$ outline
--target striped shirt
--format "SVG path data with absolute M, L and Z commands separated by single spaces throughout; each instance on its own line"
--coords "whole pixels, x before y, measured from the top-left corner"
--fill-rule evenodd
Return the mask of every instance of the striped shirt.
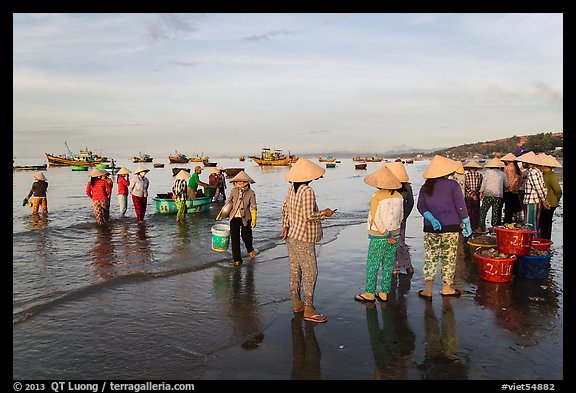
M 477 171 L 466 171 L 465 176 L 465 197 L 469 198 L 474 196 L 478 196 L 480 191 L 480 187 L 482 183 L 483 177 L 481 173 Z
M 282 207 L 282 228 L 288 228 L 288 237 L 302 241 L 314 243 L 319 242 L 323 236 L 321 221 L 326 217 L 323 212 L 319 212 L 317 204 L 314 190 L 306 184 L 299 185 L 298 192 L 294 192 L 293 184 L 288 191 Z
M 526 204 L 531 204 L 544 203 L 547 199 L 547 188 L 544 179 L 543 174 L 538 168 L 533 167 L 528 170 L 528 175 L 525 184 L 525 193 L 523 203 Z
M 175 179 L 175 180 L 172 187 L 172 192 L 175 197 L 176 200 L 185 201 L 187 200 L 187 194 L 188 180 L 186 179 Z

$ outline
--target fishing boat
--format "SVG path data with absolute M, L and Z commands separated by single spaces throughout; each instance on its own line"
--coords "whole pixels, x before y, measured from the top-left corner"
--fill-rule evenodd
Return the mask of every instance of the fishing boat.
M 86 147 L 83 151 L 81 149 L 79 153 L 72 153 L 68 146 L 66 142 L 65 143 L 66 147 L 68 151 L 68 154 L 54 155 L 49 153 L 45 153 L 49 166 L 93 166 L 103 161 L 104 157 L 95 154 L 90 150 Z
M 359 156 L 356 156 L 352 158 L 353 161 L 364 162 L 365 160 L 364 158 Z
M 245 157 L 244 156 L 240 156 L 239 159 L 239 161 L 245 161 Z
M 80 166 L 72 165 L 71 168 L 72 171 L 88 171 L 88 166 Z
M 363 159 L 367 162 L 380 162 L 384 159 L 382 157 L 375 155 L 376 156 L 366 157 Z
M 212 162 L 204 161 L 203 164 L 205 167 L 215 167 L 217 166 L 217 162 Z
M 47 164 L 43 164 L 45 165 L 31 165 L 17 166 L 13 166 L 13 170 L 32 170 L 39 171 L 46 170 L 47 168 Z
M 332 162 L 327 162 L 326 164 L 325 162 L 326 168 L 334 168 L 336 167 L 336 163 Z
M 173 176 L 175 176 L 182 170 L 186 171 L 190 173 L 191 172 L 191 168 L 172 168 Z
M 179 154 L 177 150 L 175 150 L 175 154 L 174 156 L 170 156 L 169 154 L 169 162 L 172 163 L 187 163 L 189 162 L 189 158 L 185 155 L 180 153 Z
M 154 163 L 153 166 L 155 168 L 163 168 L 165 164 L 163 163 Z
M 288 166 L 292 164 L 294 157 L 284 155 L 281 149 L 276 149 L 273 151 L 267 147 L 263 147 L 260 156 L 250 156 L 251 159 L 259 165 L 264 166 Z
M 159 194 L 153 199 L 156 212 L 164 214 L 176 214 L 178 210 L 178 207 L 174 199 L 170 198 L 168 194 Z M 186 200 L 187 214 L 194 213 L 200 213 L 205 212 L 209 210 L 211 205 L 211 197 L 198 197 L 187 201 Z
M 96 168 L 103 169 L 110 169 L 110 165 L 106 164 L 95 164 Z
M 207 156 L 199 155 L 195 154 L 195 155 L 189 158 L 189 162 L 207 162 L 209 161 L 209 157 Z
M 153 161 L 153 157 L 152 157 L 148 154 L 142 154 L 140 151 L 139 156 L 134 156 L 133 158 L 133 162 L 136 163 L 142 163 L 151 162 Z
M 336 160 L 337 159 L 332 156 L 334 155 L 328 155 L 328 156 L 324 158 L 325 157 L 319 157 L 318 160 L 320 162 L 335 162 Z
M 355 165 L 355 169 L 362 170 L 368 169 L 367 168 L 367 163 L 363 162 L 365 163 L 356 163 Z
M 244 168 L 225 168 L 224 171 L 227 177 L 233 177 L 237 175 L 240 172 L 244 170 Z

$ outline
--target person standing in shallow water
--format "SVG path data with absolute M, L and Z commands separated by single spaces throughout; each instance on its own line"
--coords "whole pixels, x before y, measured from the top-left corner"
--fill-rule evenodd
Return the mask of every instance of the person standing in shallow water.
M 308 184 L 312 181 L 321 178 L 325 172 L 325 169 L 304 158 L 299 158 L 292 166 L 285 177 L 288 182 L 292 183 L 285 198 L 282 209 L 282 239 L 286 241 L 290 266 L 290 294 L 293 304 L 294 313 L 304 312 L 304 320 L 321 323 L 326 322 L 328 318 L 316 310 L 313 301 L 318 272 L 315 244 L 321 240 L 323 236 L 321 221 L 333 215 L 336 210 L 326 209 L 320 211 L 317 206 L 315 192 Z M 301 300 L 301 285 L 304 293 L 304 301 Z
M 437 155 L 433 159 L 423 175 L 426 180 L 419 192 L 417 208 L 424 218 L 424 275 L 426 288 L 418 291 L 418 295 L 428 300 L 432 300 L 433 283 L 437 274 L 438 263 L 441 262 L 441 272 L 443 281 L 442 296 L 460 296 L 462 291 L 452 288 L 455 273 L 459 235 L 461 224 L 464 224 L 464 236 L 467 237 L 473 234 L 463 194 L 458 183 L 454 180 L 447 178 L 460 167 L 456 161 Z
M 124 217 L 127 210 L 128 187 L 130 183 L 129 175 L 130 171 L 127 168 L 123 167 L 117 172 L 117 182 L 118 186 L 117 188 L 120 216 Z
M 187 205 L 187 193 L 188 181 L 191 176 L 189 172 L 185 170 L 180 170 L 176 176 L 172 186 L 172 194 L 175 201 L 177 205 L 178 209 L 176 217 L 176 222 L 185 221 L 186 217 Z
M 39 172 L 32 175 L 36 182 L 33 183 L 30 191 L 26 198 L 26 202 L 29 203 L 31 197 L 33 196 L 32 207 L 33 215 L 38 215 L 39 209 L 41 205 L 42 212 L 44 216 L 48 214 L 47 201 L 47 193 L 48 183 L 46 178 L 43 173 Z
M 145 168 L 139 165 L 135 171 L 135 176 L 131 180 L 128 189 L 132 197 L 134 207 L 137 218 L 138 223 L 143 223 L 146 210 L 148 193 L 149 181 L 145 176 L 150 170 Z
M 233 178 L 230 181 L 234 186 L 230 194 L 228 203 L 232 206 L 228 216 L 230 220 L 230 239 L 234 266 L 240 266 L 243 262 L 241 254 L 240 239 L 241 238 L 251 258 L 256 257 L 256 252 L 253 247 L 253 239 L 252 230 L 256 225 L 257 209 L 255 193 L 249 186 L 256 182 L 242 170 Z M 222 219 L 221 214 L 219 213 L 215 220 Z
M 368 218 L 368 236 L 370 240 L 366 265 L 366 273 L 365 292 L 354 296 L 355 300 L 361 302 L 374 302 L 377 297 L 379 301 L 387 302 L 391 284 L 391 280 L 403 215 L 403 198 L 397 190 L 401 188 L 402 184 L 387 167 L 384 166 L 364 179 L 365 183 L 378 189 L 372 196 Z M 378 273 L 382 267 L 381 292 L 376 293 Z
M 86 187 L 86 195 L 91 198 L 92 201 L 94 214 L 98 225 L 103 225 L 107 223 L 109 216 L 106 211 L 108 206 L 107 202 L 110 197 L 112 190 L 106 179 L 106 173 L 99 168 L 95 168 L 90 175 L 90 179 Z

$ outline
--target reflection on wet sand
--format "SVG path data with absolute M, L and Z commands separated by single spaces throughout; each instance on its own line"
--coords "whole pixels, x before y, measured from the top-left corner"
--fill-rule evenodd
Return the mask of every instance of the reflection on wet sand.
M 415 335 L 409 325 L 405 297 L 410 291 L 412 274 L 398 274 L 392 276 L 391 288 L 389 295 L 389 301 L 378 306 L 374 303 L 366 303 L 366 318 L 370 343 L 375 365 L 373 372 L 373 379 L 406 379 L 407 373 L 411 366 L 412 354 L 415 348 Z M 379 326 L 377 308 L 380 308 L 382 327 Z
M 113 267 L 117 263 L 117 259 L 112 239 L 112 234 L 109 226 L 98 226 L 96 230 L 96 237 L 92 249 L 93 262 L 91 264 L 102 279 L 106 280 L 114 277 Z
M 230 318 L 233 335 L 233 340 L 243 342 L 241 346 L 247 350 L 253 350 L 257 348 L 264 339 L 261 317 L 259 313 L 260 308 L 258 299 L 255 292 L 254 273 L 254 267 L 253 263 L 247 263 L 240 267 L 228 268 L 217 271 L 213 279 L 213 285 L 215 294 L 225 309 L 225 313 Z
M 303 313 L 296 313 L 291 321 L 292 341 L 292 370 L 291 379 L 296 380 L 317 380 L 321 379 L 321 371 L 320 367 L 321 351 L 315 335 L 315 327 L 319 325 L 317 323 L 303 320 Z
M 48 226 L 48 220 L 46 215 L 42 215 L 36 214 L 37 215 L 32 215 L 31 225 L 30 226 L 31 230 L 39 230 L 46 229 Z
M 454 299 L 442 297 L 442 316 L 440 321 L 436 318 L 432 302 L 425 302 L 424 326 L 425 328 L 425 358 L 422 364 L 418 366 L 422 373 L 422 379 L 429 380 L 464 380 L 468 379 L 468 374 L 467 369 L 460 359 L 458 352 L 458 341 L 451 301 L 460 299 Z

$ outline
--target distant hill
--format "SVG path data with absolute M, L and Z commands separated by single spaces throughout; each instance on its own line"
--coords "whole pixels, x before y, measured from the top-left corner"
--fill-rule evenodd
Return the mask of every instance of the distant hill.
M 433 155 L 441 155 L 449 157 L 471 157 L 475 155 L 488 157 L 501 156 L 514 151 L 519 147 L 523 147 L 536 153 L 544 152 L 558 156 L 563 156 L 563 132 L 558 132 L 554 133 L 550 132 L 531 135 L 517 136 L 515 135 L 511 137 L 488 141 L 466 144 L 433 151 Z

